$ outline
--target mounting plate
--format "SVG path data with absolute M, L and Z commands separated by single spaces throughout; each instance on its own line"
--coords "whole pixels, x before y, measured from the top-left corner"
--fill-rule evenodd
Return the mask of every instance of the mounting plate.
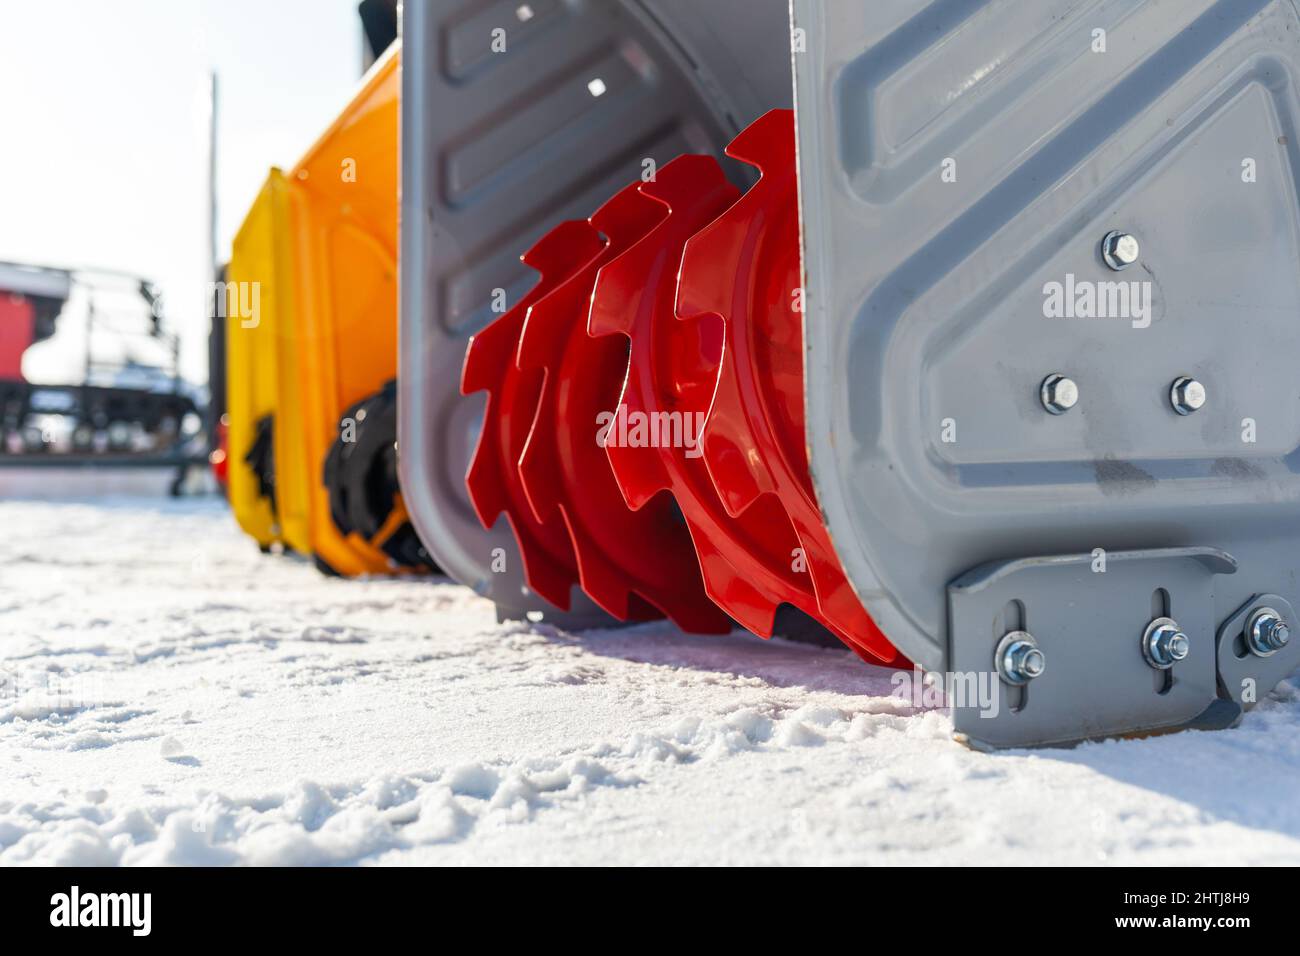
M 960 576 L 948 586 L 952 709 L 955 733 L 978 747 L 999 747 L 1056 744 L 1123 733 L 1138 733 L 1185 725 L 1215 705 L 1217 695 L 1214 590 L 1220 577 L 1237 571 L 1233 557 L 1211 548 L 1174 549 L 1042 557 L 989 563 Z M 999 677 L 994 654 L 1007 634 L 1029 632 L 1047 660 L 1043 674 L 1017 687 Z M 1150 621 L 1172 616 L 1190 643 L 1188 656 L 1164 671 L 1151 666 L 1143 652 L 1143 638 Z

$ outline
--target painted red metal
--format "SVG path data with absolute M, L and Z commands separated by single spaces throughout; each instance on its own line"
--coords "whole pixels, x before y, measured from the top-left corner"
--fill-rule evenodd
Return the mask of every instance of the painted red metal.
M 35 336 L 35 311 L 32 303 L 26 296 L 0 291 L 0 379 L 23 381 L 21 366 L 24 351 L 33 344 Z
M 587 331 L 589 305 L 599 269 L 641 241 L 667 215 L 663 205 L 642 195 L 635 184 L 619 192 L 590 218 L 590 230 L 608 240 L 603 251 L 530 308 L 517 349 L 520 370 L 544 372 L 545 379 L 533 426 L 519 463 L 520 477 L 536 518 L 544 522 L 558 514 L 569 531 L 583 589 L 597 604 L 619 619 L 643 617 L 657 609 L 685 630 L 700 633 L 726 633 L 733 625 L 706 594 L 691 537 L 670 496 L 658 496 L 632 511 L 623 500 L 605 446 L 619 435 L 611 426 L 617 420 L 619 396 L 627 366 L 627 344 L 615 338 L 592 338 Z
M 809 473 L 804 438 L 802 304 L 793 113 L 773 110 L 735 139 L 727 154 L 760 169 L 759 182 L 742 196 L 710 156 L 684 156 L 667 165 L 651 181 L 628 185 L 585 222 L 565 222 L 524 256 L 542 275 L 526 297 L 470 342 L 461 390 L 489 392 L 483 431 L 468 477 L 471 498 L 485 526 L 504 513 L 518 539 L 530 587 L 559 607 L 567 608 L 571 586 L 578 582 L 593 601 L 621 621 L 667 615 L 689 632 L 726 632 L 732 619 L 762 636 L 771 636 L 777 608 L 787 602 L 822 623 L 867 661 L 896 662 L 899 655 L 865 612 L 842 572 L 820 515 Z
M 801 550 L 791 570 L 808 575 L 817 600 L 818 618 L 867 659 L 889 663 L 899 655 L 867 614 L 844 575 L 823 523 L 810 478 L 806 449 L 803 392 L 803 296 L 799 243 L 794 118 L 793 111 L 777 110 L 764 115 L 733 141 L 726 154 L 760 169 L 761 179 L 734 204 L 687 242 L 682 256 L 676 312 L 684 321 L 720 316 L 725 331 L 716 388 L 702 437 L 703 459 L 728 514 L 737 519 L 770 500 L 778 501 L 793 528 Z
M 470 340 L 462 375 L 462 393 L 488 391 L 483 429 L 467 474 L 468 491 L 479 520 L 489 529 L 503 513 L 517 539 L 528 586 L 553 605 L 568 611 L 572 586 L 578 582 L 577 565 L 566 529 L 557 515 L 546 521 L 536 516 L 526 498 L 517 469 L 536 411 L 544 376 L 539 370 L 519 371 L 515 358 L 528 309 L 602 251 L 604 243 L 585 221 L 565 222 L 541 238 L 521 259 L 540 273 L 540 279 L 525 297 Z
M 607 451 L 627 506 L 638 510 L 667 490 L 675 499 L 690 529 L 709 595 L 730 616 L 751 631 L 769 638 L 779 604 L 790 603 L 816 618 L 818 605 L 807 575 L 792 571 L 799 543 L 787 518 L 774 500 L 760 502 L 737 517 L 727 513 L 701 456 L 700 436 L 716 387 L 724 333 L 722 320 L 712 316 L 678 322 L 675 313 L 678 268 L 686 241 L 734 204 L 739 196 L 714 158 L 685 155 L 662 168 L 654 181 L 640 186 L 639 193 L 662 204 L 668 214 L 646 237 L 602 268 L 596 282 L 590 310 L 589 331 L 594 336 L 621 334 L 628 339 L 627 371 L 619 402 L 627 421 L 667 421 L 685 440 L 665 443 L 610 443 Z

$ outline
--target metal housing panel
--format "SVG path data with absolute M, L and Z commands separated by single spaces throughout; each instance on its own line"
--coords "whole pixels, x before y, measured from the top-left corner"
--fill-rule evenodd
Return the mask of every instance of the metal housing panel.
M 1300 341 L 1300 141 L 1300 20 L 1293 0 L 1026 0 L 851 3 L 793 0 L 796 34 L 807 46 L 794 56 L 805 272 L 808 423 L 813 475 L 827 523 L 846 571 L 867 608 L 901 650 L 929 670 L 951 667 L 947 584 L 984 562 L 1053 554 L 1200 546 L 1231 553 L 1241 570 L 1216 584 L 1210 631 L 1255 593 L 1274 592 L 1296 600 L 1296 536 L 1300 528 L 1300 404 L 1291 369 Z M 1079 384 L 1079 404 L 1063 415 L 1047 415 L 1038 394 L 1045 375 L 1064 372 Z M 1106 267 L 1099 246 L 1112 229 L 1138 236 L 1141 258 L 1124 273 Z M 1171 381 L 1191 374 L 1207 386 L 1208 404 L 1188 417 L 1170 407 Z M 1059 316 L 1055 285 L 1076 290 L 1093 285 L 1093 317 Z M 1130 627 L 1108 607 L 1088 608 L 1096 627 Z M 1113 291 L 1102 283 L 1138 282 L 1126 311 Z

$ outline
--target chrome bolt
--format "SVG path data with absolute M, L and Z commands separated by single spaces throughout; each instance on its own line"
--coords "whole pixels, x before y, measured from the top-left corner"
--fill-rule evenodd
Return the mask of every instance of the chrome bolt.
M 1140 253 L 1140 246 L 1135 236 L 1118 231 L 1112 231 L 1105 236 L 1102 242 L 1101 249 L 1102 256 L 1107 265 L 1114 271 L 1122 271 L 1137 261 Z
M 995 667 L 1001 679 L 1007 683 L 1016 686 L 1021 686 L 1042 675 L 1045 671 L 1046 664 L 1045 657 L 1032 635 L 1024 631 L 1014 631 L 1005 635 L 999 643 L 995 655 Z
M 1053 373 L 1044 380 L 1040 387 L 1040 399 L 1046 411 L 1054 415 L 1061 415 L 1076 405 L 1079 398 L 1079 393 L 1077 383 L 1069 377 L 1059 373 Z
M 1180 415 L 1189 415 L 1203 407 L 1206 403 L 1207 397 L 1204 385 L 1190 376 L 1181 376 L 1172 383 L 1170 391 L 1170 399 L 1173 409 Z
M 1166 617 L 1160 617 L 1152 621 L 1145 630 L 1142 640 L 1142 649 L 1144 657 L 1153 668 L 1164 670 L 1171 668 L 1174 664 L 1187 658 L 1190 652 L 1190 642 L 1173 619 Z
M 1269 657 L 1288 645 L 1290 637 L 1289 626 L 1277 611 L 1270 607 L 1264 607 L 1257 610 L 1251 615 L 1246 628 L 1246 637 L 1248 646 L 1251 652 L 1260 657 Z

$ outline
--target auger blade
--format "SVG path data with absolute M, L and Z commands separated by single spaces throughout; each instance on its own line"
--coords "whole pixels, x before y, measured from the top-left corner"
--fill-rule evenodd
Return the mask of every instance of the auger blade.
M 865 657 L 890 663 L 898 654 L 863 609 L 846 580 L 821 519 L 812 488 L 806 454 L 803 399 L 802 300 L 793 112 L 778 109 L 763 116 L 737 137 L 726 153 L 759 169 L 762 177 L 748 192 L 685 245 L 678 285 L 676 311 L 681 321 L 716 315 L 723 319 L 725 341 L 713 399 L 703 431 L 703 457 L 714 486 L 730 515 L 740 519 L 766 497 L 779 502 L 798 538 L 800 551 L 791 563 L 793 571 L 806 572 L 816 596 L 817 617 Z
M 765 501 L 733 518 L 723 506 L 700 456 L 699 431 L 711 404 L 719 370 L 723 330 L 717 317 L 705 316 L 696 321 L 676 321 L 675 306 L 678 268 L 686 241 L 736 202 L 739 192 L 727 182 L 719 164 L 709 156 L 683 156 L 662 168 L 654 181 L 640 186 L 641 194 L 663 204 L 668 215 L 642 239 L 600 269 L 591 300 L 589 330 L 592 335 L 626 335 L 630 342 L 621 404 L 629 420 L 636 414 L 677 423 L 690 444 L 610 444 L 606 450 L 626 502 L 635 510 L 665 490 L 673 495 L 690 529 L 708 594 L 723 610 L 749 630 L 769 638 L 779 604 L 788 602 L 815 616 L 818 609 L 808 576 L 791 570 L 799 543 L 783 511 Z
M 569 610 L 571 589 L 578 580 L 578 569 L 566 529 L 557 515 L 549 521 L 539 518 L 528 503 L 519 476 L 517 464 L 525 446 L 541 390 L 543 374 L 535 370 L 521 371 L 514 360 L 528 309 L 599 254 L 605 243 L 586 221 L 564 222 L 539 240 L 522 258 L 541 275 L 536 285 L 519 302 L 469 341 L 462 377 L 462 393 L 488 391 L 483 429 L 466 477 L 471 502 L 482 524 L 489 529 L 503 513 L 518 543 L 527 583 L 532 590 L 560 609 Z
M 719 634 L 730 630 L 731 623 L 706 594 L 689 532 L 668 495 L 645 500 L 635 512 L 625 504 L 601 439 L 615 434 L 619 395 L 627 364 L 627 344 L 616 337 L 592 338 L 587 331 L 591 294 L 599 269 L 645 236 L 666 215 L 663 205 L 641 195 L 634 184 L 620 192 L 591 217 L 590 229 L 609 238 L 605 250 L 530 307 L 519 342 L 518 364 L 521 371 L 541 371 L 545 377 L 535 419 L 519 467 L 523 487 L 539 521 L 561 516 L 570 536 L 582 586 L 591 599 L 618 619 L 642 618 L 657 609 L 687 631 Z
M 740 134 L 727 149 L 728 155 L 757 167 L 763 177 L 727 211 L 688 242 L 683 255 L 677 310 L 684 319 L 712 313 L 734 321 L 727 322 L 722 366 L 703 441 L 705 457 L 730 514 L 739 515 L 761 495 L 778 492 L 778 480 L 771 470 L 780 452 L 773 428 L 751 426 L 750 416 L 766 416 L 768 408 L 755 403 L 754 398 L 785 394 L 770 380 L 777 375 L 801 375 L 802 347 L 791 338 L 793 321 L 764 322 L 757 312 L 769 295 L 791 295 L 797 279 L 785 293 L 778 286 L 786 281 L 786 269 L 761 269 L 753 259 L 761 247 L 769 257 L 794 254 L 797 268 L 797 220 L 773 220 L 773 199 L 793 190 L 795 181 L 793 119 L 789 111 L 771 111 Z M 774 368 L 762 369 L 753 361 L 763 351 L 780 363 Z M 751 340 L 768 333 L 782 337 L 770 350 Z

